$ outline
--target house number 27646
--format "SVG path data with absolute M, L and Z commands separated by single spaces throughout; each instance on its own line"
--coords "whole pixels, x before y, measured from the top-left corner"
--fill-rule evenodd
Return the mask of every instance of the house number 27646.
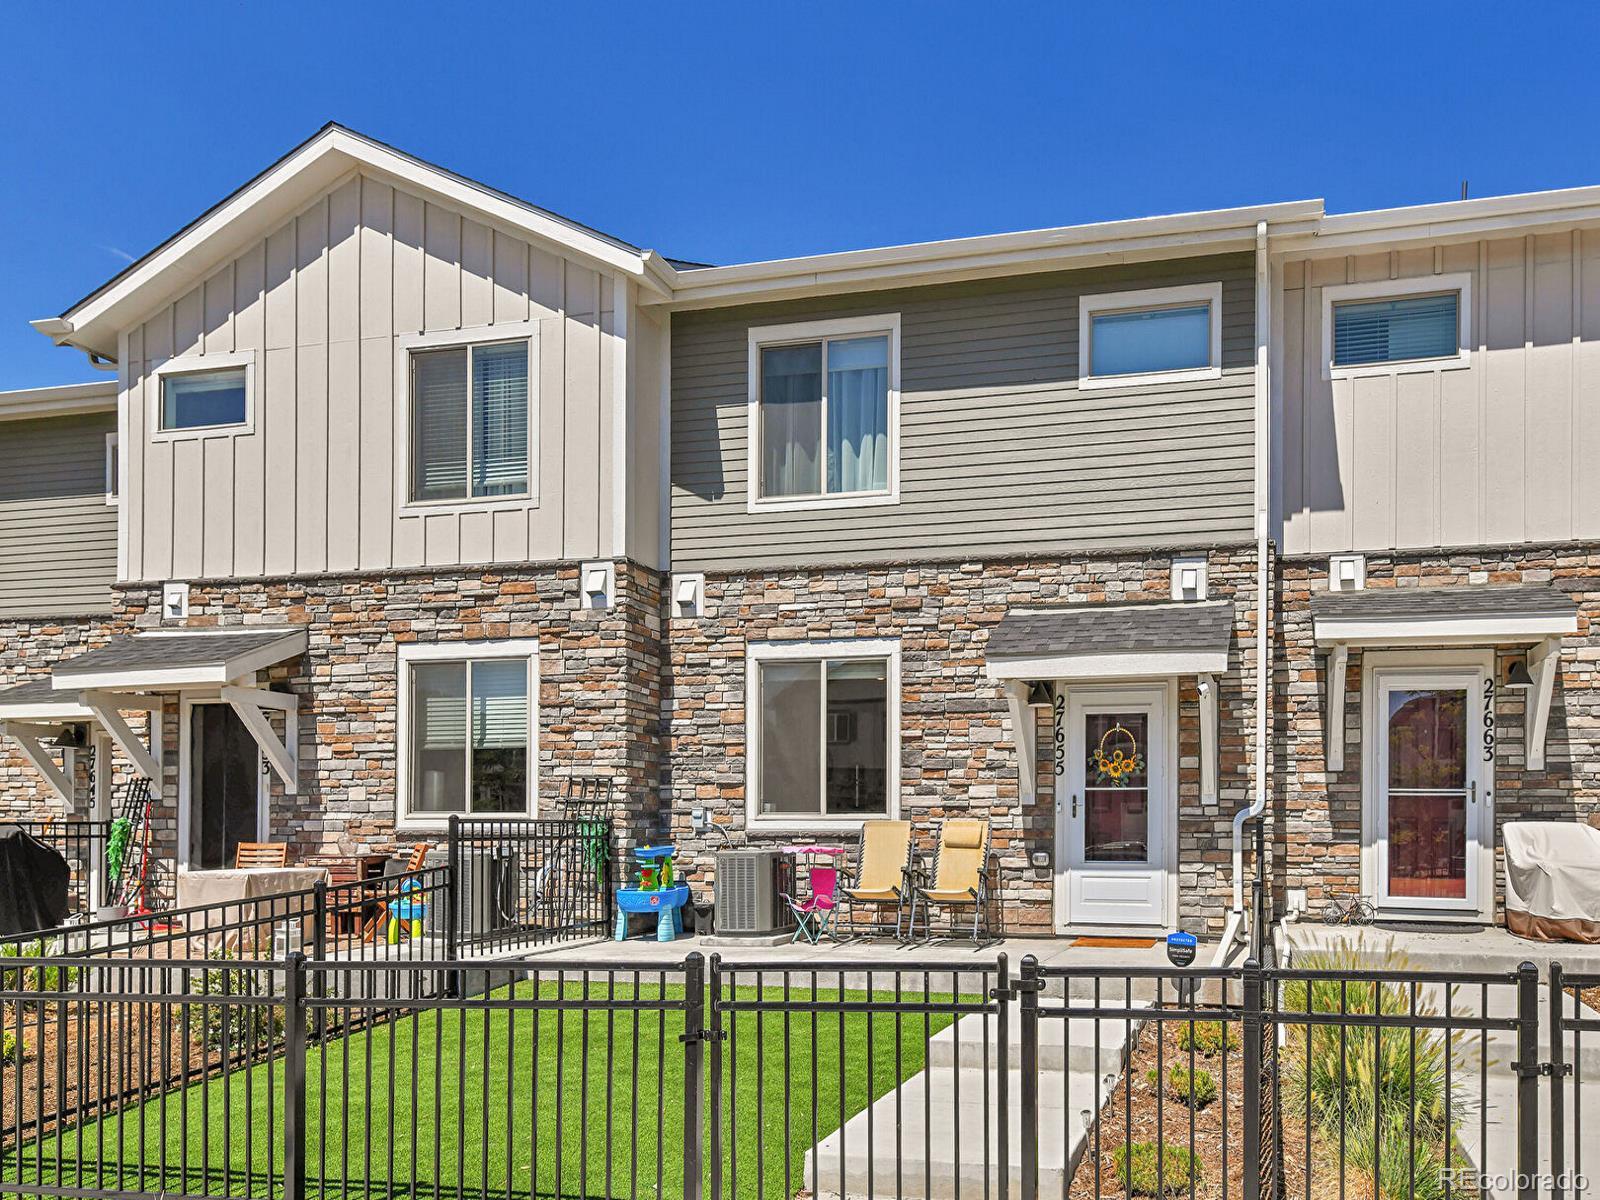
M 1494 761 L 1496 736 L 1495 729 L 1495 682 L 1493 678 L 1485 678 L 1483 685 L 1483 759 L 1490 762 Z

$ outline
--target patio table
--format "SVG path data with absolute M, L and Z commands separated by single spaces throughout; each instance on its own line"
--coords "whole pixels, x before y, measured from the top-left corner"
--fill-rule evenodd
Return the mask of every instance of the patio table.
M 248 902 L 308 889 L 330 878 L 326 867 L 297 866 L 180 871 L 177 876 L 176 899 L 179 910 L 216 905 L 229 905 L 209 924 L 232 926 L 207 932 L 203 927 L 192 931 L 205 934 L 205 952 L 272 951 L 271 939 L 280 922 L 256 921 Z M 299 932 L 302 944 L 309 940 L 310 908 L 308 904 Z M 261 905 L 263 916 L 274 915 L 271 905 Z

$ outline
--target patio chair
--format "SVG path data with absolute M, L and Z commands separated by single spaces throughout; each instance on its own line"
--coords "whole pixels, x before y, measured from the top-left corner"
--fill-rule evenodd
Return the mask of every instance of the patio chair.
M 280 868 L 287 866 L 288 847 L 287 843 L 275 842 L 256 843 L 252 842 L 239 842 L 236 851 L 235 869 L 264 868 Z
M 852 884 L 842 890 L 850 905 L 851 928 L 853 935 L 858 932 L 856 913 L 858 905 L 870 905 L 880 914 L 888 905 L 895 907 L 895 936 L 900 939 L 902 919 L 905 915 L 909 889 L 908 874 L 910 868 L 912 827 L 910 822 L 897 820 L 870 820 L 864 822 Z M 882 930 L 881 921 L 872 928 Z
M 925 938 L 931 938 L 931 908 L 936 905 L 948 908 L 972 906 L 972 941 L 980 946 L 991 940 L 987 912 L 988 890 L 989 821 L 977 818 L 950 818 L 941 825 L 931 887 L 916 886 L 913 893 L 908 931 L 914 937 L 918 911 L 922 912 Z
M 838 898 L 839 868 L 831 866 L 810 866 L 809 871 L 810 894 L 803 900 L 785 893 L 780 893 L 796 920 L 796 930 L 790 942 L 797 942 L 803 936 L 813 945 L 818 945 L 823 936 L 832 934 L 832 921 Z

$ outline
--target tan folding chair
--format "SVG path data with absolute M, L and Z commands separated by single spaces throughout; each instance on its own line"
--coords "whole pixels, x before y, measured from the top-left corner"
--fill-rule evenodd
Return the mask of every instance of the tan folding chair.
M 988 886 L 989 821 L 977 818 L 952 818 L 944 821 L 941 827 L 931 886 L 917 886 L 914 892 L 908 929 L 914 935 L 918 910 L 922 910 L 925 937 L 931 937 L 931 908 L 935 905 L 950 908 L 969 906 L 973 909 L 972 940 L 981 945 L 991 940 L 987 914 Z
M 371 911 L 362 934 L 364 942 L 374 942 L 381 931 L 385 929 L 389 914 L 388 905 L 382 898 L 368 905 Z M 430 847 L 429 843 L 414 843 L 403 872 L 397 877 L 402 879 L 415 874 L 423 869 Z M 402 922 L 399 927 L 403 932 L 408 927 Z M 380 895 L 388 893 L 380 891 Z
M 235 868 L 240 869 L 268 867 L 283 867 L 287 865 L 288 844 L 279 842 L 254 843 L 250 842 L 240 842 L 237 846 Z
M 887 905 L 895 906 L 895 936 L 899 939 L 908 896 L 907 874 L 911 850 L 911 822 L 896 820 L 869 820 L 863 823 L 861 839 L 851 885 L 842 889 L 850 904 L 850 926 L 853 934 L 857 933 L 856 905 L 870 905 L 880 914 Z M 875 933 L 883 927 L 881 921 L 872 926 Z

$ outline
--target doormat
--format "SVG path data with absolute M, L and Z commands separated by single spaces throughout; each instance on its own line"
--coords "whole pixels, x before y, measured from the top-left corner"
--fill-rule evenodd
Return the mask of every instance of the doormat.
M 1160 939 L 1136 937 L 1092 936 L 1078 936 L 1068 943 L 1071 947 L 1147 949 L 1160 944 Z

